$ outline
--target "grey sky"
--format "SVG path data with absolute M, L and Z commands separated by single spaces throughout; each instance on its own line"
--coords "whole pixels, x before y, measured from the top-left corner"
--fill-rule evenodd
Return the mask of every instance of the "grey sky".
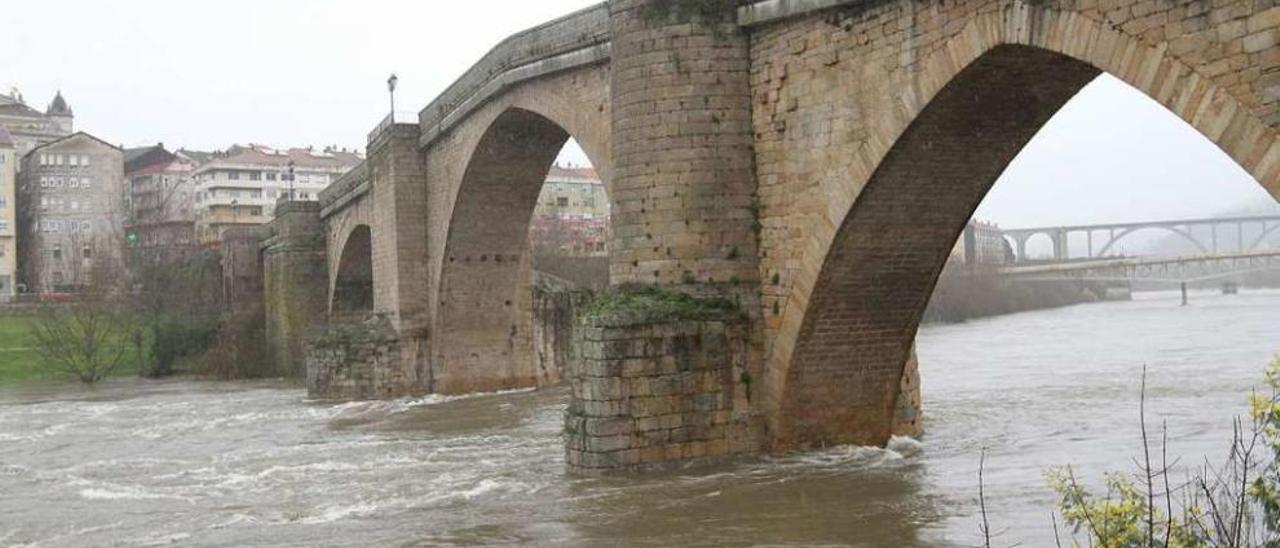
M 517 31 L 595 3 L 591 0 L 472 0 L 465 2 L 383 0 L 221 0 L 217 3 L 168 0 L 45 0 L 6 4 L 7 26 L 0 40 L 0 84 L 19 86 L 30 103 L 42 108 L 59 88 L 76 111 L 78 127 L 113 142 L 134 145 L 163 141 L 172 147 L 221 148 L 237 142 L 257 142 L 278 146 L 304 145 L 358 147 L 388 109 L 385 79 L 393 71 L 399 74 L 398 109 L 417 111 L 501 39 Z M 1156 104 L 1116 80 L 1101 79 L 1061 112 L 1011 167 L 978 213 L 1005 226 L 1119 221 L 1209 215 L 1268 199 L 1257 184 L 1204 138 Z M 56 25 L 14 23 L 54 21 Z

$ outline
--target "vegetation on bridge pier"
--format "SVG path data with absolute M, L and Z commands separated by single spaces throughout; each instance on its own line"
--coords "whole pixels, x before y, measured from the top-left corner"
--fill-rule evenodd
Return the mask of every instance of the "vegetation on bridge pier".
M 671 289 L 653 285 L 628 284 L 596 294 L 578 316 L 580 321 L 601 327 L 616 327 L 641 324 L 691 320 L 727 320 L 741 317 L 741 311 L 737 304 L 730 300 L 722 298 L 700 298 Z

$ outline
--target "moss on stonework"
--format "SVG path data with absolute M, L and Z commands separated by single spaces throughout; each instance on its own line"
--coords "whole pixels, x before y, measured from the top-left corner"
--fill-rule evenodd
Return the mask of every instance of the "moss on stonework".
M 579 316 L 580 321 L 589 325 L 611 327 L 680 321 L 729 320 L 741 317 L 741 311 L 733 301 L 720 298 L 699 298 L 677 291 L 653 285 L 629 284 L 597 294 L 589 305 L 585 307 Z
M 699 22 L 707 24 L 715 24 L 735 21 L 739 0 L 660 0 L 646 5 L 641 10 L 642 18 L 651 23 L 684 23 Z

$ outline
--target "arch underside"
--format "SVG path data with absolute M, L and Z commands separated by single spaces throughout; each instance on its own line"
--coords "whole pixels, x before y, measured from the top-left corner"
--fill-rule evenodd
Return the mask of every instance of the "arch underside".
M 361 224 L 354 228 L 348 236 L 342 250 L 332 288 L 331 297 L 331 317 L 338 323 L 363 320 L 374 309 L 374 299 L 371 231 L 370 226 Z
M 443 259 L 436 325 L 436 353 L 431 368 L 431 391 L 443 393 L 462 393 L 536 386 L 539 378 L 533 348 L 531 317 L 531 263 L 527 230 L 547 173 L 570 136 L 561 126 L 540 114 L 512 107 L 500 114 L 480 139 L 468 161 L 451 216 Z
M 976 60 L 945 85 L 895 142 L 861 192 L 837 232 L 816 280 L 790 362 L 773 427 L 775 448 L 810 447 L 833 444 L 884 444 L 890 436 L 897 390 L 924 310 L 941 271 L 964 226 L 999 175 L 1050 117 L 1101 71 L 1091 65 L 1039 48 L 1001 44 Z

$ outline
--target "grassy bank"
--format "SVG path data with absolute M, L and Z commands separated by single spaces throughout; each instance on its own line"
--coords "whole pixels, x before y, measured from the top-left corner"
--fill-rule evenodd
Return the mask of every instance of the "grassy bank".
M 22 382 L 71 380 L 70 376 L 43 366 L 35 349 L 31 334 L 31 327 L 36 319 L 29 315 L 0 315 L 0 385 L 13 384 Z M 128 376 L 137 374 L 137 359 L 134 349 L 128 347 L 124 360 L 112 376 Z

